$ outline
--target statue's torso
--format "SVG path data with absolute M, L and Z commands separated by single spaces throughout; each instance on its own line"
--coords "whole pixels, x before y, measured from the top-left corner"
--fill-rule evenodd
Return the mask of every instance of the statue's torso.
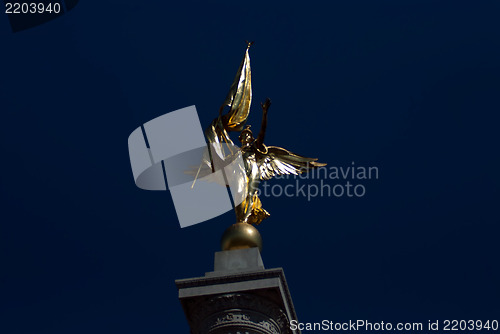
M 251 192 L 257 189 L 260 181 L 260 174 L 256 156 L 256 150 L 255 145 L 253 142 L 252 144 L 241 148 L 243 160 L 245 165 L 246 174 L 249 179 L 249 188 L 250 192 Z

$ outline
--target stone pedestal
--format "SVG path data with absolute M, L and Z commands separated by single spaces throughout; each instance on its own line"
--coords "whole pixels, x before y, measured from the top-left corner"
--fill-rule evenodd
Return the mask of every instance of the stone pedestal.
M 270 269 L 265 269 L 258 248 L 222 251 L 215 254 L 214 272 L 207 272 L 204 277 L 177 280 L 176 284 L 179 290 L 179 298 L 187 318 L 192 334 L 297 334 L 301 331 L 291 331 L 289 321 L 297 319 L 282 268 Z

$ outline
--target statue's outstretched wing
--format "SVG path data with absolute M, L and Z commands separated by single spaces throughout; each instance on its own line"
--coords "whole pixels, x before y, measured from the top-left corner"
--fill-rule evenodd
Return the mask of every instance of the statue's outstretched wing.
M 216 152 L 219 157 L 223 159 L 228 154 L 224 150 L 224 143 L 230 148 L 235 146 L 228 134 L 228 131 L 241 131 L 246 123 L 250 110 L 252 96 L 251 77 L 251 72 L 249 50 L 251 43 L 248 43 L 246 51 L 235 78 L 225 99 L 219 111 L 219 116 L 215 118 L 205 132 L 208 143 Z M 222 115 L 222 113 L 225 106 L 230 107 L 229 113 Z M 234 152 L 228 152 L 231 154 Z
M 318 163 L 316 158 L 308 158 L 293 153 L 283 148 L 273 146 L 269 146 L 264 148 L 266 148 L 267 153 L 259 152 L 257 155 L 257 162 L 259 167 L 260 177 L 261 180 L 267 180 L 277 175 L 293 174 L 296 175 L 317 167 L 326 166 L 324 163 Z

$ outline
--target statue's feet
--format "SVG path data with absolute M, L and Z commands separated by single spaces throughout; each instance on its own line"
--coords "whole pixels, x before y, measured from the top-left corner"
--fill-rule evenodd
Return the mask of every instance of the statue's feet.
M 248 218 L 248 223 L 256 225 L 259 225 L 263 220 L 268 218 L 270 215 L 265 209 L 261 208 L 254 208 L 252 211 L 251 215 Z

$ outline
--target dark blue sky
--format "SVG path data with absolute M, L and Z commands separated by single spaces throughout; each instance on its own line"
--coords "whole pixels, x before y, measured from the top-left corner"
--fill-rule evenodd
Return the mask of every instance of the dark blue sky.
M 140 191 L 133 182 L 127 147 L 127 136 L 141 124 L 165 113 L 195 104 L 204 128 L 216 116 L 244 52 L 245 40 L 255 40 L 251 53 L 254 100 L 250 122 L 257 128 L 261 117 L 258 102 L 272 98 L 266 143 L 285 147 L 297 153 L 316 157 L 332 166 L 378 166 L 379 180 L 364 181 L 366 195 L 361 198 L 262 198 L 263 206 L 273 215 L 259 227 L 264 240 L 263 260 L 267 268 L 283 266 L 300 321 L 368 319 L 387 322 L 456 319 L 492 319 L 500 315 L 499 223 L 500 169 L 498 120 L 500 83 L 500 3 L 496 1 L 333 1 L 327 6 L 319 2 L 289 2 L 275 5 L 250 2 L 227 2 L 218 4 L 120 0 L 101 2 L 81 1 L 72 11 L 48 23 L 12 34 L 6 15 L 0 14 L 1 65 L 0 198 L 0 333 L 5 334 L 157 333 L 188 333 L 188 327 L 178 300 L 174 279 L 201 276 L 212 269 L 213 253 L 218 250 L 221 233 L 235 220 L 232 212 L 193 227 L 180 230 L 170 193 Z

